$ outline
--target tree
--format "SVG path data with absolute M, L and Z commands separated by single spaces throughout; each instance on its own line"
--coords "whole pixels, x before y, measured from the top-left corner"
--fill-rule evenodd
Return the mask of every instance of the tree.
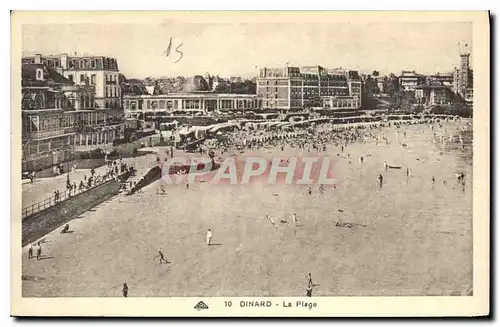
M 379 71 L 375 70 L 372 72 L 372 76 L 376 77 L 379 76 Z

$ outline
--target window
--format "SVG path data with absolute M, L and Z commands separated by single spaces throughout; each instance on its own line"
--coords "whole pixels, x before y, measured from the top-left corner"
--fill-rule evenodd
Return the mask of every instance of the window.
M 95 60 L 92 60 L 91 63 L 91 67 L 94 68 L 96 67 L 96 63 Z
M 93 74 L 91 76 L 91 85 L 95 85 L 96 83 L 96 76 L 97 75 Z M 95 65 L 95 62 L 94 63 Z
M 86 75 L 82 74 L 80 76 L 80 81 L 82 84 L 85 80 L 85 76 Z

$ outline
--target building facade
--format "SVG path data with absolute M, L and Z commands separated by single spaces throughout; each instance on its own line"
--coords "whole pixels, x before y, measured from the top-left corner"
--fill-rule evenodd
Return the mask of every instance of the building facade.
M 425 76 L 418 74 L 414 71 L 402 71 L 402 73 L 399 78 L 399 85 L 401 90 L 404 91 L 415 91 L 416 87 L 425 83 Z
M 205 114 L 212 112 L 216 112 L 236 110 L 252 110 L 260 108 L 260 101 L 256 95 L 238 94 L 222 94 L 210 92 L 195 92 L 191 93 L 185 93 L 162 95 L 124 95 L 123 100 L 124 113 L 126 118 L 136 118 L 140 119 L 147 113 L 157 115 L 188 115 L 197 112 Z
M 42 64 L 22 64 L 22 100 L 21 104 L 22 124 L 22 167 L 23 171 L 43 170 L 71 159 L 77 147 L 95 144 L 107 144 L 112 143 L 114 139 L 120 136 L 120 110 L 99 109 L 94 107 L 95 90 L 93 86 L 87 85 L 78 85 L 59 74 L 57 71 Z
M 49 68 L 54 70 L 72 82 L 76 85 L 90 85 L 95 88 L 94 107 L 99 108 L 121 108 L 121 89 L 119 81 L 119 71 L 116 59 L 103 56 L 69 56 L 65 54 L 44 56 L 37 54 L 33 56 L 26 56 L 22 58 L 23 64 L 42 64 Z
M 461 96 L 467 103 L 472 103 L 473 99 L 473 72 L 470 66 L 470 53 L 464 50 L 460 54 L 460 66 L 454 69 L 453 78 L 453 91 L 457 94 Z
M 426 76 L 426 84 L 429 85 L 441 85 L 449 87 L 453 87 L 454 77 L 452 73 L 443 74 L 437 73 L 435 74 Z
M 452 91 L 450 87 L 442 85 L 420 85 L 415 88 L 415 99 L 417 100 L 417 104 L 420 104 L 425 106 L 442 105 L 447 105 L 452 103 L 453 97 Z
M 385 94 L 386 92 L 387 94 L 388 86 L 388 80 L 387 76 L 378 76 L 377 78 L 376 76 L 376 81 L 379 93 Z
M 317 107 L 319 106 L 328 107 L 332 104 L 336 104 L 332 109 L 338 108 L 340 104 L 344 105 L 348 108 L 356 109 L 360 107 L 361 103 L 361 80 L 357 72 L 340 69 L 326 69 L 320 66 L 307 66 L 305 67 L 263 68 L 259 70 L 259 74 L 256 80 L 257 91 L 257 95 L 262 101 L 262 105 L 263 109 L 274 109 L 282 111 L 295 110 L 300 110 L 307 107 Z M 342 101 L 335 101 L 341 97 Z

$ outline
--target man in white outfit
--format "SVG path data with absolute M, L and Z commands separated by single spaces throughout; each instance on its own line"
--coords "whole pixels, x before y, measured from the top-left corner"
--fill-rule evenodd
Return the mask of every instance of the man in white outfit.
M 211 245 L 212 233 L 211 229 L 208 229 L 206 237 L 208 247 L 209 246 Z

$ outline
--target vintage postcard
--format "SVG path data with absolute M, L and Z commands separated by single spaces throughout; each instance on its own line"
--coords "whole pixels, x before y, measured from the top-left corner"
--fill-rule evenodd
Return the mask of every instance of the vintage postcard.
M 12 17 L 12 250 L 12 316 L 295 317 L 479 316 L 489 314 L 489 212 L 490 44 L 489 12 L 13 12 Z

